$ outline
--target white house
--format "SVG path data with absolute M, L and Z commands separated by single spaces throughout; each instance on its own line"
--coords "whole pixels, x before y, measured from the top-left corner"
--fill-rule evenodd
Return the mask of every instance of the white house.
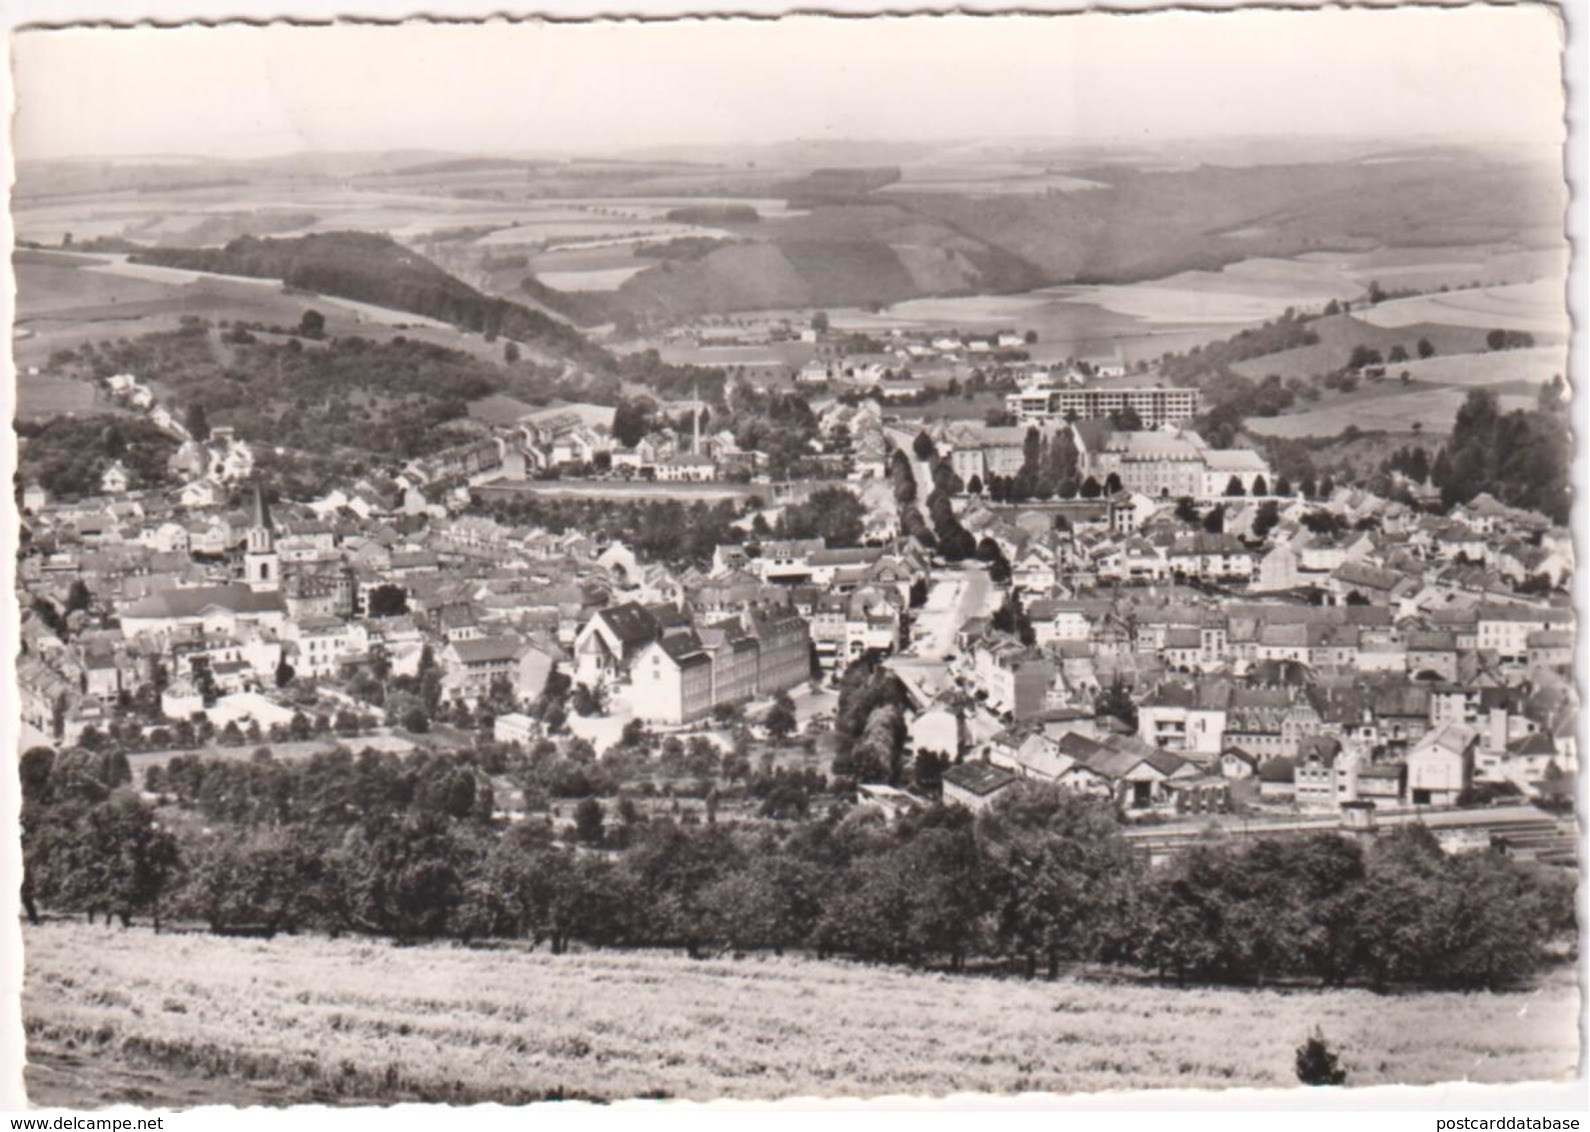
M 203 698 L 193 684 L 185 680 L 177 680 L 168 685 L 161 693 L 161 710 L 164 717 L 173 720 L 189 719 L 193 714 L 204 711 Z
M 241 727 L 252 721 L 257 723 L 263 731 L 273 726 L 286 726 L 290 724 L 294 715 L 293 711 L 255 692 L 245 692 L 220 697 L 207 714 L 212 724 L 218 728 L 224 728 L 228 723 L 235 722 Z
M 523 745 L 527 746 L 535 740 L 540 732 L 540 724 L 530 716 L 515 712 L 498 715 L 494 720 L 493 735 L 495 742 Z
M 935 752 L 953 760 L 959 752 L 960 738 L 960 719 L 956 712 L 943 704 L 934 704 L 912 719 L 907 726 L 909 739 L 912 749 L 917 752 Z
M 1462 723 L 1446 723 L 1426 733 L 1406 755 L 1408 800 L 1414 805 L 1451 805 L 1456 803 L 1459 795 L 1473 784 L 1475 756 L 1481 738 L 1479 730 Z
M 641 649 L 632 664 L 630 701 L 636 718 L 667 725 L 679 725 L 705 717 L 712 708 L 713 688 L 712 658 L 702 649 L 694 633 L 680 633 L 655 640 Z
M 206 479 L 200 479 L 185 484 L 178 493 L 178 501 L 184 508 L 193 509 L 206 508 L 216 505 L 220 498 L 216 483 Z
M 106 494 L 119 494 L 124 493 L 128 490 L 130 479 L 128 472 L 120 461 L 116 461 L 106 468 L 101 477 L 101 491 Z

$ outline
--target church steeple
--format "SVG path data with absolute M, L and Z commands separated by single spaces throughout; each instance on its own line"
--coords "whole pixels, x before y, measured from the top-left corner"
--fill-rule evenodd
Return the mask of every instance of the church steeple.
M 260 485 L 255 481 L 251 524 L 248 530 L 244 562 L 246 583 L 256 591 L 273 591 L 279 588 L 279 560 L 274 548 L 274 533 L 270 513 Z
M 256 481 L 254 485 L 253 514 L 252 527 L 269 531 L 271 527 L 271 521 L 269 512 L 260 484 Z
M 247 548 L 249 554 L 272 553 L 274 548 L 274 534 L 271 516 L 260 485 L 256 482 L 254 486 L 254 494 L 251 523 L 247 535 Z
M 700 455 L 701 436 L 700 431 L 702 406 L 699 394 L 699 382 L 697 382 L 693 391 L 693 426 L 692 455 Z

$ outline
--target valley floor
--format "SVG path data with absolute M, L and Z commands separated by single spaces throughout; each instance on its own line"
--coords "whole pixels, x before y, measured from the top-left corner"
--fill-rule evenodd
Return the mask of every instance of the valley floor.
M 868 1096 L 1294 1086 L 1293 1052 L 1317 1024 L 1340 1055 L 1351 1085 L 1563 1080 L 1577 1072 L 1579 991 L 1571 968 L 1557 969 L 1532 990 L 1506 995 L 1425 993 L 1381 997 L 1362 990 L 1208 989 L 1069 979 L 1053 982 L 943 975 L 793 957 L 693 960 L 666 953 L 596 952 L 555 957 L 517 947 L 397 946 L 381 941 L 303 936 L 260 941 L 57 922 L 23 928 L 29 1099 L 44 1106 L 344 1103 L 405 1101 L 518 1102 L 547 1098 Z

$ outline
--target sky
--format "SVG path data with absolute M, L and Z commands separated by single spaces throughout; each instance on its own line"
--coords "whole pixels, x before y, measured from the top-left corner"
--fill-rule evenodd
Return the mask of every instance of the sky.
M 393 149 L 588 154 L 670 145 L 742 145 L 795 139 L 928 140 L 1013 138 L 1138 143 L 1193 137 L 1251 136 L 1500 139 L 1555 145 L 1563 139 L 1558 22 L 1545 5 L 1145 14 L 587 23 L 507 23 L 28 30 L 12 40 L 16 88 L 15 151 L 20 158 L 168 154 L 255 157 L 311 150 L 339 152 Z

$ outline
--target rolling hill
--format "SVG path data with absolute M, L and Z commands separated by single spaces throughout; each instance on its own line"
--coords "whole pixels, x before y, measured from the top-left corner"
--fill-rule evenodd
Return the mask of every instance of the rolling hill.
M 284 239 L 239 238 L 220 248 L 158 248 L 132 257 L 135 262 L 222 274 L 281 280 L 287 286 L 441 320 L 466 330 L 533 343 L 561 359 L 606 371 L 612 367 L 611 355 L 587 341 L 578 331 L 541 312 L 507 300 L 487 296 L 384 235 L 358 232 L 331 232 Z
M 781 188 L 803 210 L 731 230 L 761 248 L 723 247 L 688 263 L 658 265 L 625 282 L 611 301 L 636 313 L 679 316 L 718 311 L 890 303 L 920 296 L 1017 292 L 1044 285 L 1139 282 L 1190 270 L 1214 270 L 1254 256 L 1287 257 L 1324 249 L 1466 245 L 1509 242 L 1530 248 L 1560 245 L 1561 181 L 1548 167 L 1493 162 L 1472 154 L 1442 151 L 1393 160 L 1149 171 L 1125 164 L 1066 171 L 1103 187 L 1087 191 L 1005 192 L 970 185 L 958 192 L 915 191 L 870 169 L 822 170 Z
M 642 272 L 620 287 L 612 303 L 635 313 L 676 317 L 719 310 L 891 303 L 921 296 L 1012 292 L 1042 285 L 1042 275 L 1018 255 L 957 232 L 954 227 L 921 215 L 892 201 L 822 207 L 809 214 L 744 226 L 736 234 L 755 235 L 755 242 L 736 242 L 713 248 L 695 260 L 665 263 Z
M 431 255 L 435 232 L 486 233 L 450 243 L 446 269 L 479 285 L 507 253 L 557 260 L 545 270 L 555 278 L 570 258 L 606 253 L 601 265 L 637 273 L 563 304 L 556 295 L 534 295 L 537 305 L 589 325 L 623 315 L 671 319 L 764 308 L 807 309 L 892 303 L 916 298 L 1015 293 L 1050 285 L 1134 283 L 1266 257 L 1385 249 L 1560 248 L 1565 191 L 1556 159 L 1455 149 L 1343 150 L 1321 144 L 1311 159 L 1298 147 L 1206 147 L 1200 165 L 1195 150 L 1093 149 L 1057 145 L 907 147 L 851 143 L 841 147 L 749 149 L 739 161 L 621 160 L 550 161 L 488 154 L 311 155 L 275 162 L 24 163 L 17 184 L 27 230 L 54 244 L 63 228 L 146 244 L 218 242 L 229 235 L 288 236 L 287 223 L 313 217 L 322 233 L 291 250 L 290 270 L 320 279 L 339 270 L 326 248 L 371 255 L 338 241 L 344 228 L 393 239 Z M 139 205 L 126 216 L 67 225 L 51 210 L 64 195 L 132 189 Z M 427 282 L 394 260 L 403 288 L 416 283 L 428 308 L 462 304 L 461 325 L 490 325 L 489 297 Z M 659 257 L 628 253 L 682 238 L 701 240 L 700 254 Z M 520 274 L 488 284 L 503 297 L 518 296 Z M 226 258 L 258 259 L 259 247 L 226 245 Z M 181 190 L 181 185 L 234 185 L 235 189 Z

